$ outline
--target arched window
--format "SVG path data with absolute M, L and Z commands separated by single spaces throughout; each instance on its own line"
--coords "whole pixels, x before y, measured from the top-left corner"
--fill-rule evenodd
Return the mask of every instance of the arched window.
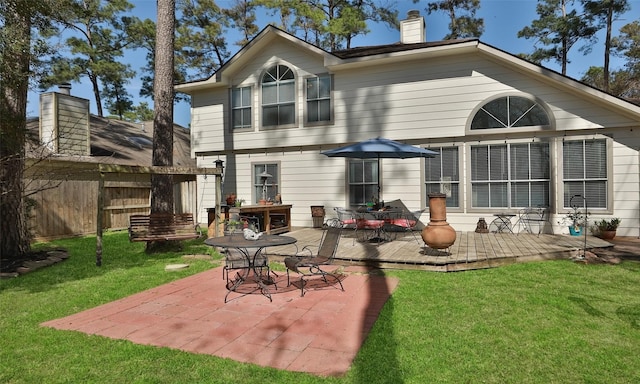
M 481 107 L 476 113 L 471 123 L 471 130 L 489 129 L 512 128 L 537 126 L 547 127 L 551 125 L 550 119 L 544 107 L 539 103 L 532 99 L 519 96 L 503 96 L 488 102 Z
M 262 79 L 262 122 L 263 126 L 275 126 L 293 124 L 295 123 L 295 77 L 293 71 L 285 65 L 276 65 L 267 70 Z

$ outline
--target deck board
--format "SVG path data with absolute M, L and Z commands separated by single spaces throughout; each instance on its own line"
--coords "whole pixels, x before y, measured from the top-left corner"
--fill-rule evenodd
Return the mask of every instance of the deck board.
M 425 246 L 418 232 L 418 243 L 410 233 L 400 233 L 393 241 L 376 243 L 354 240 L 353 230 L 346 230 L 340 242 L 336 257 L 336 264 L 347 265 L 367 265 L 381 268 L 410 269 L 420 269 L 438 271 L 458 271 L 485 268 L 490 268 L 512 263 L 556 259 L 568 259 L 578 250 L 584 247 L 584 237 L 561 235 L 536 235 L 528 234 L 457 232 L 455 242 L 448 250 L 436 250 Z M 318 228 L 296 228 L 291 232 L 285 234 L 299 239 L 296 246 L 273 247 L 267 250 L 272 261 L 281 261 L 284 257 L 293 255 L 305 245 L 317 245 L 323 231 Z M 587 236 L 587 248 L 610 248 L 614 245 L 599 238 Z

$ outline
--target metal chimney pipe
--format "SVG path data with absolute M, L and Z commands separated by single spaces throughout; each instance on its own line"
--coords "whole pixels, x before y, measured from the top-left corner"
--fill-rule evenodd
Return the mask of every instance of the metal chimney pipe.
M 71 83 L 62 83 L 58 85 L 59 91 L 59 93 L 67 95 L 70 95 L 71 93 Z

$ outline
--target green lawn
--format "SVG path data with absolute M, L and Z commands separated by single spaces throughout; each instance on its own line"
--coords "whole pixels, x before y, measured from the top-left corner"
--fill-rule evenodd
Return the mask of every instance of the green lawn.
M 514 265 L 493 269 L 451 273 L 408 271 L 386 271 L 400 279 L 400 284 L 385 307 L 348 374 L 340 378 L 323 378 L 240 363 L 211 356 L 193 354 L 72 332 L 40 327 L 41 322 L 65 316 L 217 266 L 221 260 L 189 260 L 191 268 L 176 272 L 164 272 L 165 264 L 185 262 L 181 254 L 208 253 L 212 251 L 199 240 L 185 242 L 183 251 L 150 255 L 144 253 L 144 244 L 128 242 L 126 232 L 115 232 L 104 235 L 103 267 L 95 267 L 95 237 L 56 241 L 50 244 L 68 249 L 71 257 L 63 262 L 14 279 L 0 280 L 0 383 L 363 383 L 640 383 L 640 262 L 625 262 L 619 265 L 584 265 L 566 261 L 551 261 Z

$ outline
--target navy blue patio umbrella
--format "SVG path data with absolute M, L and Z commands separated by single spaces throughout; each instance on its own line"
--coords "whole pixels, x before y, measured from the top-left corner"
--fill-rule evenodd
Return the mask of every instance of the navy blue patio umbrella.
M 392 158 L 401 159 L 422 157 L 427 158 L 435 157 L 438 153 L 430 150 L 379 137 L 337 148 L 321 152 L 323 154 L 329 157 L 339 157 L 365 159 L 377 159 L 379 164 L 381 158 Z M 380 201 L 380 173 L 378 169 L 378 201 Z

